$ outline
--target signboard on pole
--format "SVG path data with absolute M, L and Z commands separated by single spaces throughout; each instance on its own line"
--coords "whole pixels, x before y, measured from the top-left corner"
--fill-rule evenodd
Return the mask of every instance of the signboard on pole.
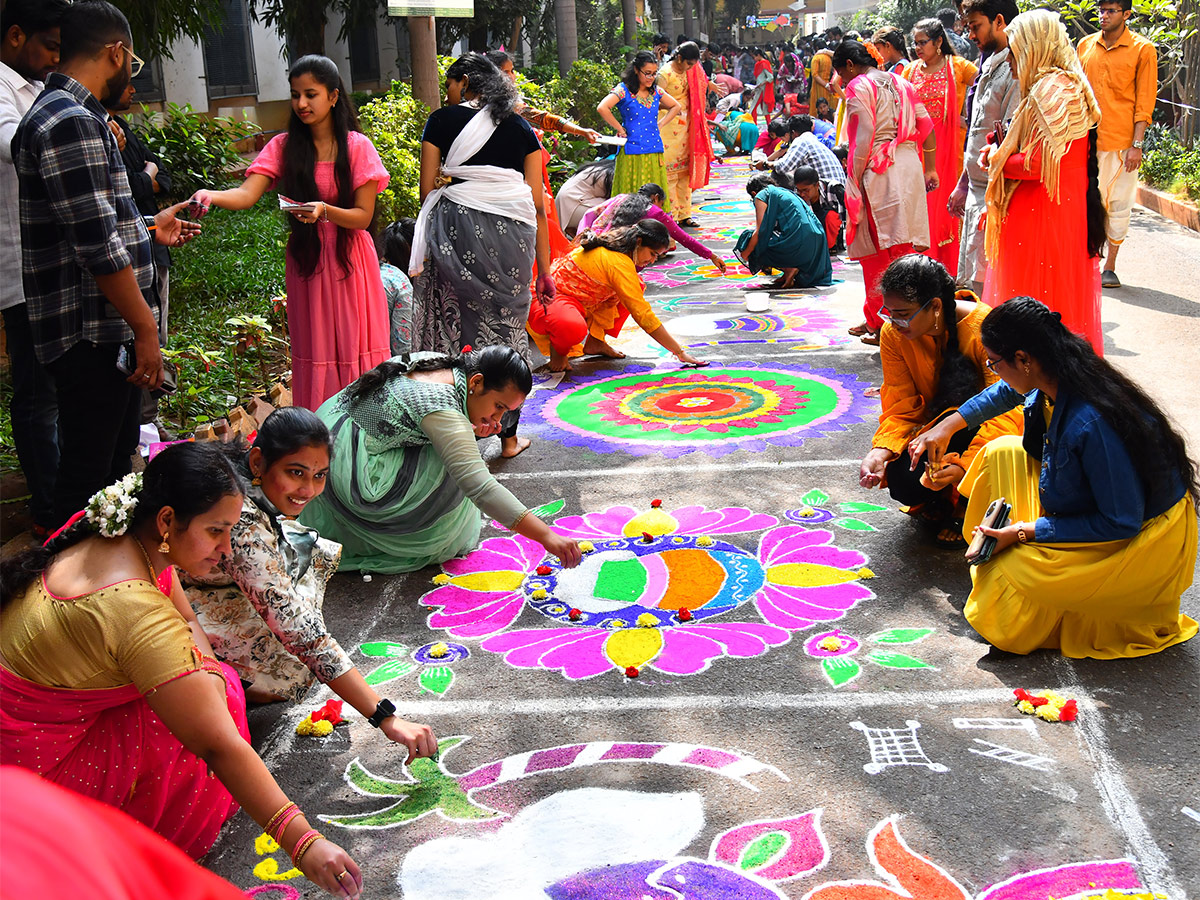
M 387 15 L 398 17 L 425 17 L 474 18 L 474 0 L 388 0 Z

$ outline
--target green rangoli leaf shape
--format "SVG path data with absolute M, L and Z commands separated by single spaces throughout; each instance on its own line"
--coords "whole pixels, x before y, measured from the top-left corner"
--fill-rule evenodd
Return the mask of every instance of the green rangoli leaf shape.
M 922 640 L 936 630 L 931 628 L 893 628 L 877 632 L 869 637 L 872 642 L 883 644 L 908 644 Z
M 829 495 L 820 489 L 813 489 L 808 492 L 801 498 L 800 503 L 805 506 L 822 506 L 830 500 Z
M 427 668 L 420 673 L 419 680 L 420 686 L 426 691 L 440 695 L 445 694 L 453 683 L 455 676 L 453 671 L 449 667 L 443 666 Z
M 835 520 L 833 523 L 847 530 L 865 532 L 872 532 L 877 530 L 874 526 L 860 519 L 851 517 L 844 517 Z
M 924 668 L 935 668 L 929 664 L 919 659 L 901 653 L 879 652 L 867 654 L 866 658 L 880 666 L 887 668 L 905 669 Z
M 866 502 L 856 501 L 849 501 L 837 504 L 838 508 L 844 513 L 849 514 L 858 514 L 879 511 L 885 511 L 888 507 L 883 505 Z
M 410 651 L 408 647 L 398 643 L 386 641 L 362 643 L 358 649 L 364 656 L 373 657 L 398 657 L 407 656 Z
M 855 660 L 844 658 L 826 658 L 821 661 L 821 667 L 824 674 L 834 687 L 839 687 L 857 678 L 861 673 L 861 667 Z
M 764 867 L 783 850 L 787 847 L 789 840 L 787 833 L 772 830 L 761 835 L 745 847 L 738 863 L 738 867 L 743 870 L 756 871 Z
M 375 685 L 386 683 L 407 675 L 416 668 L 416 664 L 407 659 L 391 659 L 373 670 L 365 676 L 366 684 Z

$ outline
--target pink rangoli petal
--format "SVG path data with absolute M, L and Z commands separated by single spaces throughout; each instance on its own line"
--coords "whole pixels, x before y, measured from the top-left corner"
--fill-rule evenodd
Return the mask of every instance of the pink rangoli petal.
M 778 565 L 790 563 L 808 563 L 832 567 L 852 571 L 865 565 L 868 558 L 859 551 L 842 549 L 831 545 L 803 547 L 781 553 L 771 564 Z
M 755 603 L 760 615 L 768 622 L 779 627 L 794 629 L 803 629 L 815 624 L 816 620 L 800 615 L 782 607 L 773 593 L 764 590 L 757 595 Z
M 425 606 L 442 608 L 445 613 L 467 613 L 487 606 L 499 599 L 511 597 L 513 592 L 508 590 L 502 591 L 476 591 L 452 584 L 439 587 L 421 597 L 418 604 Z
M 625 525 L 637 515 L 637 510 L 628 506 L 614 506 L 602 512 L 586 514 L 582 516 L 566 516 L 555 520 L 553 528 L 556 533 L 568 538 L 585 539 L 622 536 Z
M 663 630 L 664 647 L 651 665 L 655 669 L 668 674 L 691 675 L 705 670 L 713 658 L 724 655 L 724 651 L 720 643 L 709 637 L 689 632 L 681 626 Z
M 781 556 L 805 547 L 831 543 L 833 539 L 832 533 L 822 529 L 811 530 L 799 525 L 786 525 L 770 530 L 760 538 L 759 557 L 764 567 L 779 564 Z
M 769 584 L 765 588 L 776 592 L 789 600 L 832 611 L 842 612 L 851 609 L 859 602 L 874 596 L 872 590 L 857 582 L 848 582 L 840 584 L 823 585 L 815 587 L 797 587 L 785 585 Z
M 756 514 L 745 508 L 731 507 L 709 511 L 702 506 L 694 505 L 673 510 L 671 514 L 679 523 L 679 533 L 693 535 L 731 534 L 763 530 L 774 526 L 778 523 L 775 517 L 763 514 Z
M 448 614 L 440 612 L 431 614 L 428 620 L 429 627 L 445 629 L 454 637 L 475 638 L 496 633 L 510 626 L 519 615 L 524 605 L 524 599 L 519 595 L 509 594 L 507 598 L 483 608 L 456 614 Z
M 518 537 L 502 537 L 485 540 L 481 546 L 464 557 L 448 560 L 441 565 L 446 574 L 455 575 L 468 574 L 481 571 L 520 569 L 520 562 L 526 557 Z
M 791 633 L 786 629 L 758 623 L 723 622 L 709 625 L 701 624 L 682 626 L 683 630 L 689 633 L 708 637 L 722 644 L 726 655 L 739 658 L 751 658 L 762 654 L 771 646 L 776 646 L 788 642 Z

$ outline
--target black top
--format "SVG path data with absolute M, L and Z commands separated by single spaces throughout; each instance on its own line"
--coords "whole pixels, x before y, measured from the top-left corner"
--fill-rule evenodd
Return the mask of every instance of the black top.
M 540 144 L 530 125 L 519 115 L 513 113 L 499 124 L 491 137 L 475 155 L 466 161 L 465 165 L 489 165 L 516 170 L 523 173 L 525 156 L 540 149 Z M 427 121 L 422 139 L 438 147 L 444 160 L 452 144 L 478 110 L 465 104 L 459 104 L 441 108 L 433 112 Z
M 121 153 L 135 203 L 142 214 L 153 217 L 159 210 L 159 197 L 166 201 L 172 189 L 172 182 L 169 174 L 164 168 L 159 157 L 149 150 L 123 117 L 111 115 L 126 136 L 126 144 Z M 154 242 L 153 251 L 156 265 L 161 268 L 169 268 L 171 261 L 168 247 Z M 150 176 L 144 172 L 147 162 L 153 162 L 158 168 L 156 179 L 161 191 L 156 195 Z

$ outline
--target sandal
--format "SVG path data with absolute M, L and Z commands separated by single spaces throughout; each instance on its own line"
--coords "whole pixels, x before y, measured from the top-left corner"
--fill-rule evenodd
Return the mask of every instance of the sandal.
M 871 333 L 871 329 L 867 323 L 865 322 L 852 327 L 848 329 L 848 334 L 858 337 Z
M 864 344 L 872 346 L 880 346 L 880 339 L 878 334 L 874 333 L 867 333 L 860 337 L 860 341 Z
M 967 543 L 962 536 L 963 519 L 959 518 L 951 518 L 943 521 L 942 525 L 935 537 L 935 543 L 939 548 L 949 550 L 958 550 L 967 548 Z
M 680 220 L 677 224 L 682 227 L 693 228 L 697 228 L 701 225 L 694 218 L 690 217 Z

